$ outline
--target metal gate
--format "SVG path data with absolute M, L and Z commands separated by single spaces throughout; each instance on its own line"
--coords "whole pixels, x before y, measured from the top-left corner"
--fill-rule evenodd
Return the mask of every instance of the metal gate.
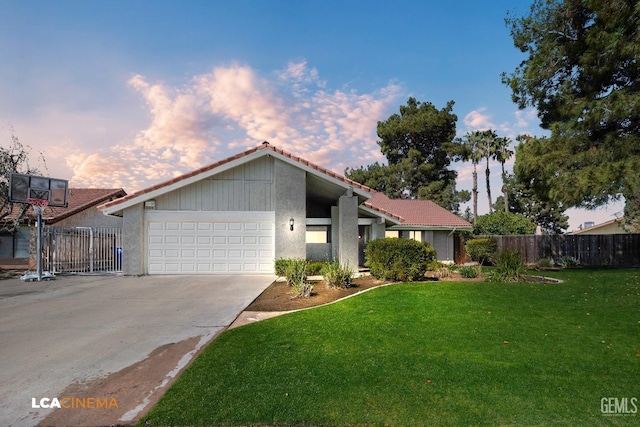
M 55 274 L 64 273 L 114 273 L 122 271 L 122 229 L 118 227 L 44 227 L 43 232 L 43 240 L 42 244 L 43 252 L 43 271 L 48 271 Z

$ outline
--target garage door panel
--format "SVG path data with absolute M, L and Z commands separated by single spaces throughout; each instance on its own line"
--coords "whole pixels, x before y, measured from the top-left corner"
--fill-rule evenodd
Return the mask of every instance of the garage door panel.
M 274 256 L 274 223 L 269 221 L 247 221 L 243 222 L 225 221 L 211 222 L 195 221 L 149 221 L 147 226 L 148 236 L 148 274 L 211 274 L 234 273 L 272 273 Z

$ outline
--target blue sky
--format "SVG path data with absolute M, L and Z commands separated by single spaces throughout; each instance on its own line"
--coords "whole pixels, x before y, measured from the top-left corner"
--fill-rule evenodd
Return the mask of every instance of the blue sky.
M 49 175 L 69 180 L 73 187 L 122 187 L 131 192 L 252 147 L 265 140 L 337 172 L 383 160 L 377 144 L 376 123 L 392 115 L 411 96 L 440 108 L 453 99 L 459 136 L 471 130 L 492 128 L 512 138 L 521 133 L 543 135 L 534 110 L 518 111 L 499 75 L 513 70 L 524 57 L 514 46 L 503 20 L 509 10 L 519 16 L 528 12 L 530 1 L 280 1 L 26 1 L 0 0 L 0 142 L 9 141 L 11 130 L 35 152 L 43 151 Z M 622 208 L 619 204 L 595 212 L 571 211 L 571 230 L 584 221 L 607 221 Z M 471 189 L 470 164 L 458 164 L 458 189 Z M 492 168 L 494 197 L 500 193 L 499 166 Z M 487 212 L 486 192 L 481 182 L 480 213 Z

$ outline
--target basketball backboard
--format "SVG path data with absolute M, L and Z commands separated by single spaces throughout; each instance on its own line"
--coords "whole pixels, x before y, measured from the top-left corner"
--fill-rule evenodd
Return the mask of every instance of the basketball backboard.
M 14 173 L 10 175 L 9 192 L 8 198 L 10 202 L 25 203 L 30 203 L 35 199 L 48 201 L 48 205 L 52 207 L 67 207 L 67 199 L 68 181 L 64 180 L 45 177 Z

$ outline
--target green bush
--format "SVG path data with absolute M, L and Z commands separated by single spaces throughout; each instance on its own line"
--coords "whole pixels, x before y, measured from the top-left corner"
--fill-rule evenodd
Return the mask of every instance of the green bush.
M 410 281 L 423 278 L 430 262 L 436 259 L 436 251 L 432 248 L 428 242 L 422 243 L 414 240 L 393 238 L 383 238 L 374 240 L 368 243 L 365 253 L 366 264 L 370 269 L 372 275 L 377 278 L 386 280 L 401 281 Z
M 350 288 L 353 276 L 353 269 L 347 265 L 343 266 L 337 260 L 330 263 L 325 263 L 321 271 L 321 273 L 329 287 L 336 288 Z
M 575 258 L 571 256 L 563 256 L 560 260 L 559 265 L 563 268 L 574 268 L 579 266 L 580 262 Z
M 519 252 L 508 249 L 501 251 L 496 258 L 496 266 L 495 270 L 488 274 L 487 281 L 495 282 L 512 283 L 523 281 L 524 277 L 525 264 L 523 258 Z
M 536 268 L 549 268 L 554 267 L 554 263 L 553 259 L 549 258 L 541 258 L 537 260 L 535 264 Z
M 497 253 L 497 243 L 495 239 L 491 238 L 476 238 L 466 242 L 465 247 L 467 253 L 472 260 L 484 265 L 492 263 Z
M 276 275 L 281 277 L 285 277 L 285 271 L 288 265 L 288 264 L 293 260 L 289 259 L 280 258 L 275 260 L 275 265 L 274 270 Z
M 307 280 L 307 271 L 308 261 L 304 259 L 280 259 L 276 261 L 276 270 L 280 268 L 281 274 L 280 275 L 285 277 L 288 283 L 293 289 L 296 295 L 308 298 L 311 294 L 313 287 Z
M 309 261 L 307 267 L 307 275 L 309 276 L 313 276 L 322 275 L 322 271 L 324 267 L 330 264 L 329 262 L 325 261 Z
M 505 212 L 501 210 L 489 214 L 478 216 L 476 223 L 473 230 L 474 235 L 521 235 L 534 234 L 536 229 L 536 225 L 523 215 L 509 212 Z
M 481 267 L 479 266 L 463 266 L 458 269 L 459 274 L 464 278 L 475 278 L 481 275 Z

